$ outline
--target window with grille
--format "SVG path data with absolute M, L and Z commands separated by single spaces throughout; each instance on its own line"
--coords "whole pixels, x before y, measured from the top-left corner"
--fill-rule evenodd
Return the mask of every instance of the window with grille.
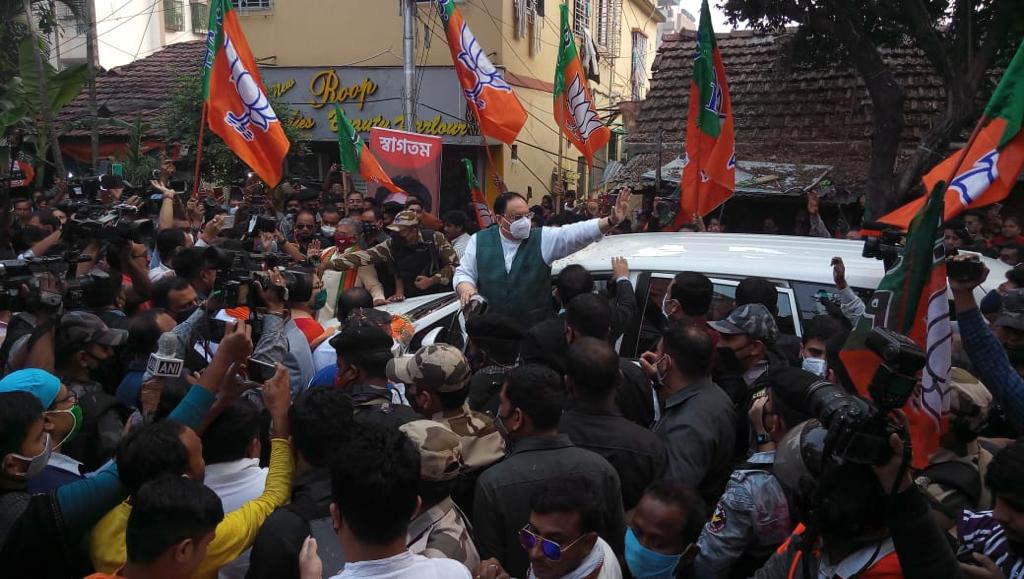
M 209 15 L 209 9 L 207 3 L 195 2 L 190 2 L 191 29 L 194 34 L 204 34 L 208 31 Z
M 76 16 L 66 4 L 59 2 L 56 6 L 56 14 L 59 24 L 64 30 L 64 34 L 70 34 L 73 29 L 75 35 L 82 35 L 86 34 L 88 30 L 88 26 L 85 20 L 85 7 L 79 7 L 78 9 L 80 16 Z
M 610 26 L 611 0 L 597 0 L 597 5 L 596 44 L 603 48 L 608 48 L 610 37 Z
M 184 31 L 184 7 L 183 0 L 163 0 L 164 16 L 165 29 L 169 31 Z
M 232 0 L 235 7 L 239 10 L 250 10 L 254 11 L 265 10 L 270 10 L 272 7 L 272 0 Z
M 574 34 L 582 35 L 583 31 L 590 28 L 590 0 L 574 0 L 573 27 Z
M 630 79 L 631 81 L 631 94 L 634 101 L 642 100 L 646 81 L 647 72 L 645 67 L 647 48 L 647 36 L 640 31 L 634 30 L 632 34 L 631 73 Z

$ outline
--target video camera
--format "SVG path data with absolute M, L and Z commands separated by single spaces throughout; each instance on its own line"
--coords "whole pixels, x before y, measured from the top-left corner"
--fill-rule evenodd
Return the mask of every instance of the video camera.
M 266 278 L 269 271 L 280 266 L 290 265 L 295 262 L 291 257 L 283 254 L 265 253 L 254 253 L 241 250 L 232 250 L 213 246 L 204 250 L 204 260 L 209 268 L 218 271 L 213 291 L 220 293 L 224 301 L 224 308 L 234 308 L 240 305 L 257 306 L 258 289 L 270 287 Z M 288 280 L 290 276 L 286 275 L 284 279 Z M 247 288 L 244 293 L 242 287 Z
M 111 242 L 133 241 L 137 243 L 147 243 L 155 233 L 155 227 L 152 219 L 138 219 L 138 208 L 127 204 L 108 205 L 76 201 L 68 201 L 58 207 L 68 215 L 68 220 L 64 228 L 63 238 L 71 247 L 80 249 L 92 239 Z
M 33 258 L 22 260 L 10 260 L 0 261 L 0 310 L 21 311 L 32 311 L 41 308 L 50 308 L 55 310 L 62 305 L 68 309 L 80 309 L 86 307 L 85 297 L 109 276 L 104 272 L 97 271 L 85 276 L 68 275 L 72 265 L 90 260 L 88 256 L 81 256 L 72 252 L 59 256 Z M 39 277 L 47 272 L 60 280 L 60 294 L 42 290 L 39 283 Z
M 926 364 L 927 354 L 914 342 L 907 337 L 882 327 L 875 327 L 866 338 L 866 346 L 882 360 L 881 364 L 872 378 L 868 389 L 872 401 L 855 396 L 826 381 L 816 381 L 804 393 L 810 411 L 819 417 L 820 422 L 828 431 L 825 447 L 831 457 L 839 463 L 846 462 L 869 465 L 879 465 L 888 462 L 892 455 L 888 440 L 893 432 L 907 439 L 902 424 L 894 422 L 888 417 L 890 412 L 903 407 L 913 392 L 918 381 L 917 374 Z
M 865 223 L 864 228 L 872 228 L 877 226 L 881 233 L 876 237 L 865 237 L 862 253 L 863 258 L 871 258 L 881 260 L 887 271 L 897 263 L 903 248 L 902 241 L 903 234 L 900 230 L 886 227 L 882 224 L 875 224 Z

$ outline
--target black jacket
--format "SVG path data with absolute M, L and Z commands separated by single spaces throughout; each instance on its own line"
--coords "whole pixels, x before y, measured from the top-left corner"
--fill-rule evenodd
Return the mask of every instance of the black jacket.
M 569 437 L 575 445 L 592 451 L 604 457 L 615 469 L 620 477 L 624 509 L 628 511 L 638 503 L 646 486 L 663 475 L 668 460 L 663 441 L 650 430 L 641 427 L 610 410 L 585 401 L 574 401 L 571 408 L 562 414 L 559 424 L 559 431 Z
M 299 579 L 299 555 L 305 538 L 313 534 L 318 541 L 318 554 L 323 562 L 324 572 L 328 577 L 344 565 L 344 557 L 336 536 L 323 537 L 324 532 L 316 533 L 330 528 L 331 524 L 329 506 L 331 502 L 330 474 L 326 469 L 316 469 L 296 475 L 291 504 L 276 509 L 269 517 L 260 529 L 251 548 L 250 563 L 245 579 Z

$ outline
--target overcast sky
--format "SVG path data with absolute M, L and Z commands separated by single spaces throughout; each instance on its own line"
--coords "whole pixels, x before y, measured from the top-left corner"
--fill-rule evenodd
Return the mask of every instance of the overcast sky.
M 725 15 L 716 5 L 719 0 L 708 0 L 712 15 L 712 24 L 716 32 L 729 32 L 732 28 L 727 22 Z M 681 7 L 691 13 L 696 21 L 699 21 L 699 16 L 702 0 L 680 0 Z

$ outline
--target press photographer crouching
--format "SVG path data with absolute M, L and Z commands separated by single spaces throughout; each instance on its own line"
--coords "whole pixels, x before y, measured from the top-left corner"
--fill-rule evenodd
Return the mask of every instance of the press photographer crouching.
M 797 528 L 757 573 L 756 578 L 863 577 L 953 578 L 963 576 L 948 539 L 932 519 L 928 502 L 911 480 L 911 451 L 905 418 L 898 412 L 912 392 L 926 356 L 911 340 L 883 329 L 874 329 L 867 344 L 883 361 L 869 388 L 873 400 L 868 401 L 805 371 L 794 371 L 786 379 L 774 382 L 771 392 L 773 404 L 805 409 L 818 418 L 794 426 L 778 444 L 773 471 L 789 498 L 790 513 Z

